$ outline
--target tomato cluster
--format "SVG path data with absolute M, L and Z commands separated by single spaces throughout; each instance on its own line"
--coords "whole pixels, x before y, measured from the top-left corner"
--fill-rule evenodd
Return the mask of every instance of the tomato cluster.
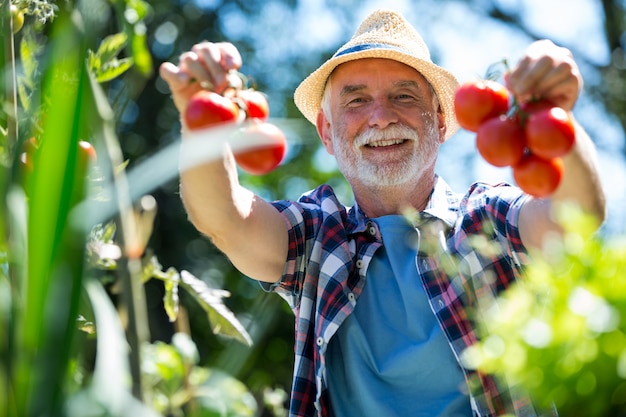
M 245 171 L 254 175 L 261 175 L 271 172 L 281 163 L 286 153 L 287 142 L 284 134 L 278 127 L 268 122 L 269 112 L 269 104 L 264 94 L 251 88 L 245 89 L 228 88 L 223 95 L 207 90 L 200 90 L 192 96 L 184 115 L 185 124 L 191 130 L 198 130 L 225 123 L 238 123 L 247 120 L 240 130 L 245 135 L 261 137 L 263 145 L 254 146 L 245 150 L 235 152 L 235 159 L 238 165 Z
M 550 195 L 558 188 L 564 172 L 562 157 L 570 151 L 575 142 L 575 131 L 573 122 L 568 112 L 547 100 L 535 100 L 523 103 L 516 103 L 505 86 L 493 80 L 481 80 L 463 83 L 456 91 L 454 105 L 459 126 L 476 133 L 476 146 L 479 153 L 487 162 L 497 167 L 511 167 L 514 180 L 523 191 L 535 197 L 545 197 Z

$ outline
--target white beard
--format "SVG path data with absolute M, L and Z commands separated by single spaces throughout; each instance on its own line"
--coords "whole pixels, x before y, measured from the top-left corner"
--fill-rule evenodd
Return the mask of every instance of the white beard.
M 404 125 L 391 125 L 383 129 L 370 128 L 357 136 L 352 145 L 347 145 L 347 141 L 333 132 L 332 140 L 339 169 L 349 182 L 357 181 L 367 186 L 376 188 L 401 185 L 419 179 L 422 173 L 434 163 L 439 144 L 436 138 L 437 133 L 433 123 L 427 123 L 424 137 L 420 137 L 416 131 Z M 414 141 L 414 152 L 408 153 L 401 158 L 384 165 L 378 164 L 364 158 L 361 149 L 363 145 L 391 138 L 396 139 L 400 138 Z

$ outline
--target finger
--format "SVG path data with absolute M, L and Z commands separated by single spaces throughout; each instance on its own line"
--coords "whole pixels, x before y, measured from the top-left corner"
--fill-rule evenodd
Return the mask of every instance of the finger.
M 551 68 L 548 60 L 537 59 L 527 56 L 519 61 L 517 66 L 509 75 L 506 80 L 507 86 L 510 90 L 521 102 L 531 98 L 537 91 L 537 85 L 542 82 L 543 77 L 550 72 Z
M 214 83 L 213 77 L 202 57 L 193 51 L 183 53 L 180 57 L 180 62 L 179 66 L 181 70 L 189 75 L 189 82 L 195 81 L 207 89 L 213 89 L 212 87 Z
M 202 81 L 209 82 L 215 91 L 222 91 L 227 85 L 226 74 L 227 69 L 222 66 L 222 59 L 220 49 L 215 43 L 203 42 L 192 47 L 192 51 L 198 56 L 198 62 L 206 72 L 206 78 L 199 79 Z
M 571 61 L 566 60 L 558 62 L 546 57 L 538 60 L 529 64 L 524 63 L 522 66 L 508 77 L 508 86 L 518 100 L 522 102 L 532 99 L 548 99 L 560 106 L 568 110 L 572 109 L 580 93 L 582 85 L 582 77 L 579 72 L 577 66 Z
M 241 63 L 241 57 L 234 45 L 225 42 L 221 43 L 216 43 L 204 42 L 193 46 L 192 51 L 198 55 L 198 60 L 204 67 L 208 71 L 209 81 L 213 84 L 216 91 L 220 92 L 229 86 L 229 75 L 232 70 L 240 69 Z
M 159 69 L 159 73 L 161 77 L 169 86 L 171 91 L 176 91 L 186 86 L 190 81 L 189 75 L 180 70 L 179 67 L 169 62 L 165 62 L 160 65 Z
M 545 79 L 539 87 L 538 85 L 536 96 L 547 99 L 559 106 L 567 110 L 572 110 L 580 93 L 581 83 L 578 77 L 574 76 L 567 72 L 560 71 L 555 71 L 555 74 Z
M 220 50 L 221 54 L 221 60 L 220 62 L 223 68 L 227 70 L 237 70 L 241 68 L 242 64 L 242 59 L 240 54 L 236 47 L 232 43 L 226 42 L 221 42 L 216 44 Z
M 520 101 L 530 97 L 543 98 L 560 96 L 565 102 L 572 101 L 566 105 L 573 106 L 582 87 L 583 81 L 578 67 L 570 51 L 550 43 L 542 43 L 538 42 L 520 62 L 513 72 L 506 79 L 507 85 Z M 543 50 L 539 47 L 544 46 Z
M 159 66 L 159 73 L 161 77 L 168 85 L 172 94 L 172 98 L 175 105 L 181 114 L 184 112 L 188 104 L 189 98 L 201 87 L 196 83 L 192 82 L 192 76 L 187 72 L 182 69 L 182 65 L 177 66 L 169 62 L 165 62 Z

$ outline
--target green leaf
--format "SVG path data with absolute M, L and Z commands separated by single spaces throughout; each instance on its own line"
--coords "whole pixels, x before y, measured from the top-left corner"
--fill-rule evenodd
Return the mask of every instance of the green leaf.
M 178 274 L 174 274 L 170 279 L 165 280 L 164 285 L 165 290 L 165 294 L 163 299 L 165 311 L 169 318 L 170 322 L 174 322 L 178 316 L 179 302 L 178 288 L 179 278 Z
M 130 373 L 128 362 L 128 349 L 123 327 L 115 308 L 103 287 L 96 280 L 90 280 L 84 285 L 94 312 L 97 330 L 97 353 L 94 372 L 89 386 L 68 398 L 65 415 L 69 417 L 82 417 L 86 416 L 101 417 L 120 417 L 132 415 L 138 417 L 157 417 L 159 416 L 131 395 L 129 383 Z
M 197 364 L 199 360 L 199 353 L 196 345 L 190 335 L 186 333 L 180 332 L 176 332 L 172 337 L 171 343 L 176 349 L 180 355 L 184 362 L 186 366 L 191 366 Z
M 128 70 L 134 64 L 134 59 L 130 57 L 119 59 L 117 57 L 120 52 L 124 49 L 128 42 L 128 38 L 127 34 L 122 32 L 108 36 L 102 40 L 96 52 L 89 51 L 88 58 L 88 65 L 91 71 L 95 76 L 97 81 L 100 83 L 106 82 L 116 78 Z
M 128 37 L 124 32 L 106 36 L 99 45 L 96 55 L 101 61 L 105 63 L 117 57 L 117 56 L 123 49 L 127 45 Z
M 133 58 L 125 58 L 121 59 L 113 59 L 108 61 L 100 67 L 96 73 L 96 77 L 97 81 L 101 83 L 105 82 L 110 81 L 118 77 L 129 69 L 133 64 Z
M 24 36 L 20 44 L 20 51 L 21 73 L 17 78 L 18 90 L 20 102 L 26 112 L 31 110 L 32 93 L 37 87 L 37 82 L 39 63 L 39 57 L 43 48 L 36 40 L 31 31 L 26 31 Z
M 112 243 L 117 229 L 117 226 L 115 222 L 111 221 L 104 226 L 102 234 L 102 240 L 106 243 Z
M 248 346 L 252 346 L 252 339 L 241 323 L 227 306 L 223 303 L 223 299 L 231 294 L 224 290 L 211 288 L 203 281 L 197 278 L 187 271 L 183 271 L 179 274 L 173 267 L 164 272 L 156 257 L 152 256 L 148 260 L 143 266 L 143 277 L 145 281 L 153 277 L 164 281 L 167 290 L 168 285 L 172 285 L 172 291 L 174 291 L 173 282 L 177 283 L 176 287 L 181 286 L 194 298 L 207 313 L 208 317 L 213 333 L 232 338 Z M 169 304 L 167 293 L 164 301 Z M 171 307 L 166 306 L 166 310 Z
M 47 113 L 41 137 L 41 143 L 32 177 L 27 184 L 28 200 L 28 255 L 26 273 L 20 279 L 21 286 L 19 297 L 23 302 L 23 311 L 16 311 L 15 354 L 14 391 L 16 395 L 16 413 L 22 415 L 56 415 L 61 407 L 62 382 L 66 375 L 72 352 L 72 342 L 76 327 L 76 319 L 82 284 L 85 236 L 70 219 L 71 211 L 84 193 L 76 187 L 77 180 L 83 175 L 78 166 L 78 142 L 85 129 L 92 124 L 93 108 L 85 66 L 85 49 L 80 32 L 68 14 L 64 14 L 56 20 L 50 33 L 50 47 L 46 55 L 46 65 L 40 90 L 41 102 L 47 105 Z
M 254 397 L 242 382 L 223 372 L 215 369 L 210 369 L 207 380 L 197 387 L 196 392 L 197 406 L 198 410 L 189 417 L 253 417 L 256 413 L 258 406 Z
M 252 346 L 252 339 L 241 323 L 227 306 L 223 302 L 223 298 L 227 297 L 231 294 L 224 290 L 210 288 L 205 282 L 197 278 L 187 271 L 182 271 L 180 275 L 181 279 L 180 284 L 188 291 L 207 313 L 210 321 L 212 330 L 214 334 L 218 334 L 233 338 L 249 346 Z
M 158 341 L 153 344 L 144 346 L 142 350 L 143 354 L 142 365 L 142 371 L 151 385 L 157 390 L 162 392 L 168 397 L 172 397 L 175 393 L 184 388 L 184 383 L 186 376 L 187 369 L 183 358 L 174 346 L 161 341 Z

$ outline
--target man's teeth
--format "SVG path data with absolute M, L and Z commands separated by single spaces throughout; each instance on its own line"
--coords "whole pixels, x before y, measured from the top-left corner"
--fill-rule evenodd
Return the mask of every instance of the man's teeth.
M 387 140 L 383 140 L 370 143 L 366 146 L 373 147 L 381 147 L 395 145 L 403 143 L 405 141 L 402 139 L 391 139 Z

